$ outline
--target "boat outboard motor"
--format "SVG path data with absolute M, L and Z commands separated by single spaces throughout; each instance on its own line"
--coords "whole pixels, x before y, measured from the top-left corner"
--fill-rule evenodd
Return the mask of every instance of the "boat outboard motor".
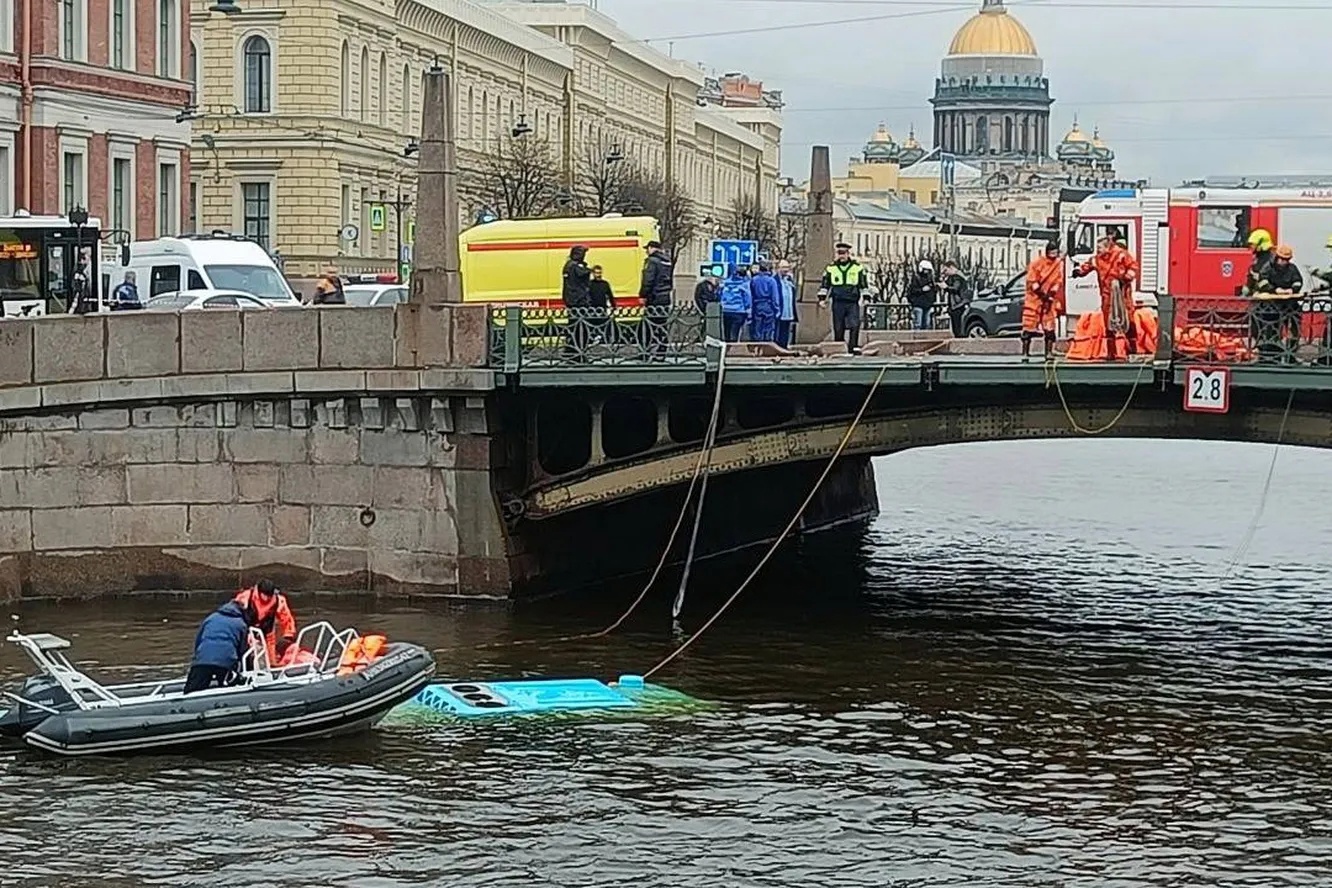
M 50 676 L 42 675 L 28 678 L 16 692 L 17 696 L 49 708 L 64 711 L 75 707 L 73 700 L 64 688 Z M 3 698 L 14 706 L 0 715 L 0 736 L 19 737 L 36 727 L 51 715 L 50 711 L 8 698 Z

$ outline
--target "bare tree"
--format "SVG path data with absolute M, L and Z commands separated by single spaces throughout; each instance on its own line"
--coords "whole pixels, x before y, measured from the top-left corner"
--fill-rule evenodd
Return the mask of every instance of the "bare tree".
M 622 211 L 648 215 L 657 218 L 660 236 L 664 248 L 674 262 L 698 235 L 699 222 L 694 204 L 676 182 L 668 182 L 663 175 L 635 167 L 626 172 Z
M 780 213 L 777 218 L 775 242 L 775 248 L 781 258 L 787 259 L 794 266 L 803 266 L 805 255 L 807 217 L 803 214 L 789 213 Z
M 577 162 L 575 176 L 575 196 L 584 211 L 598 215 L 622 211 L 626 202 L 626 191 L 634 172 L 624 159 L 615 141 L 607 135 L 601 135 L 595 140 L 585 144 L 583 154 Z
M 549 215 L 557 209 L 560 195 L 558 167 L 548 141 L 528 136 L 504 138 L 494 151 L 485 156 L 474 193 L 476 198 L 502 218 L 516 219 L 537 218 Z
M 760 200 L 752 195 L 742 195 L 732 202 L 723 221 L 722 230 L 725 237 L 757 242 L 759 252 L 770 256 L 777 245 L 777 231 L 774 217 L 766 213 Z

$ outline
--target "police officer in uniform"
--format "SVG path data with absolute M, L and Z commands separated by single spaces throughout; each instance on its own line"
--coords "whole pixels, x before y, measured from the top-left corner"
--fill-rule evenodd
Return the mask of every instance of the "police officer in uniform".
M 868 280 L 865 268 L 850 257 L 851 246 L 845 243 L 838 243 L 835 247 L 835 261 L 827 266 L 818 293 L 818 302 L 821 308 L 830 298 L 834 339 L 841 341 L 844 337 L 850 354 L 859 354 L 859 335 L 861 323 L 861 300 L 866 294 Z

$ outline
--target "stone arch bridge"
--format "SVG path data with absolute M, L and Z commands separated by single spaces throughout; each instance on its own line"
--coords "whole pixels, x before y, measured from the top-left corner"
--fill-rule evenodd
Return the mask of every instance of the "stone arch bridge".
M 293 588 L 339 589 L 374 594 L 510 595 L 515 590 L 596 580 L 651 568 L 677 518 L 709 418 L 718 368 L 698 336 L 672 334 L 664 355 L 649 346 L 607 364 L 533 360 L 535 352 L 506 340 L 489 313 L 474 306 L 406 306 L 382 309 L 331 307 L 265 312 L 182 312 L 0 321 L 0 598 L 68 596 L 155 589 L 229 588 L 262 572 Z M 1169 356 L 1142 365 L 1058 365 L 1056 386 L 1041 363 L 937 353 L 860 359 L 727 356 L 721 416 L 699 551 L 712 555 L 769 541 L 787 521 L 833 453 L 875 377 L 883 378 L 844 455 L 804 518 L 802 530 L 824 529 L 874 514 L 878 500 L 868 462 L 873 455 L 951 442 L 1071 436 L 1114 422 L 1107 435 L 1273 441 L 1324 447 L 1332 440 L 1332 375 L 1320 367 L 1236 367 L 1224 416 L 1182 411 L 1183 365 Z

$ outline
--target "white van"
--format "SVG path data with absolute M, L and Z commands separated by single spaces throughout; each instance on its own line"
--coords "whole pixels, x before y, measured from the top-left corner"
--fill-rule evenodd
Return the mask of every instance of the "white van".
M 130 243 L 127 263 L 120 265 L 111 276 L 108 291 L 124 279 L 126 272 L 134 271 L 140 300 L 144 302 L 159 294 L 195 290 L 229 290 L 250 293 L 268 304 L 278 306 L 300 305 L 299 301 L 269 254 L 258 244 L 242 236 L 219 231 L 208 234 L 194 234 Z

